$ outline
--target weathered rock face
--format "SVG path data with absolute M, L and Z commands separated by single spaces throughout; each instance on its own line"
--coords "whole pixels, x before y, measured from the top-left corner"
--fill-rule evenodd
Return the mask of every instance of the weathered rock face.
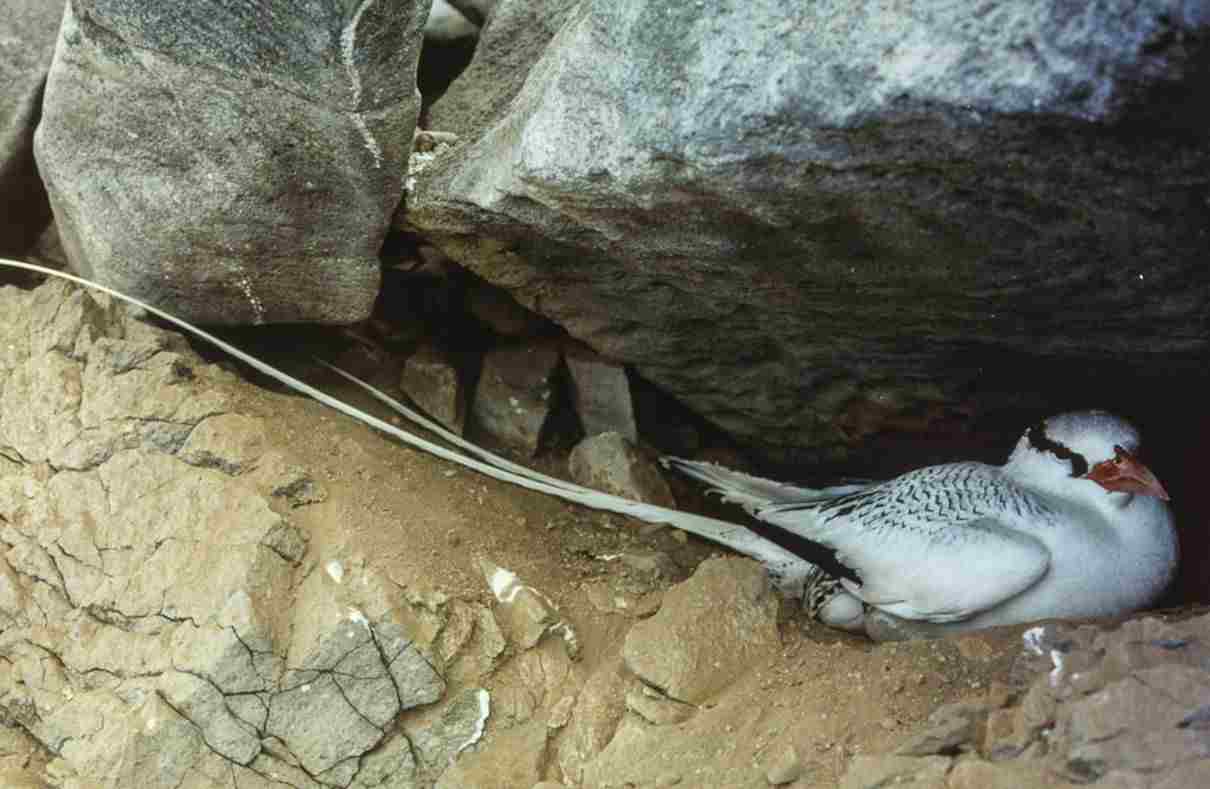
M 576 7 L 498 123 L 459 122 L 473 137 L 424 169 L 398 220 L 610 358 L 621 361 L 746 442 L 767 448 L 843 446 L 912 414 L 926 418 L 970 396 L 1031 390 L 1043 401 L 1104 400 L 1082 372 L 1098 367 L 1115 372 L 1113 394 L 1129 391 L 1136 359 L 1184 363 L 1207 353 L 1210 154 L 1198 92 L 1210 68 L 1210 14 L 1204 6 L 1160 0 L 1137 4 L 1128 13 L 1071 13 L 1066 3 L 1020 0 L 980 16 L 953 14 L 949 3 L 742 3 L 678 4 L 589 0 Z M 504 2 L 483 32 L 483 46 L 510 5 Z
M 50 218 L 49 206 L 34 163 L 33 150 L 34 131 L 39 115 L 44 84 L 54 51 L 55 36 L 63 11 L 58 4 L 34 0 L 11 0 L 3 5 L 5 33 L 0 38 L 0 120 L 0 255 L 19 255 L 32 245 Z
M 629 379 L 625 368 L 575 346 L 568 345 L 564 351 L 564 359 L 568 372 L 570 395 L 586 435 L 590 437 L 604 432 L 615 432 L 631 442 L 637 442 L 639 437 Z
M 401 174 L 420 104 L 413 82 L 427 0 L 388 0 L 377 2 L 262 3 L 239 11 L 222 2 L 150 3 L 123 1 L 70 3 L 46 89 L 44 116 L 36 137 L 36 153 L 68 255 L 81 273 L 196 322 L 239 324 L 294 321 L 351 322 L 368 316 L 379 284 L 377 253 L 401 189 Z
M 0 289 L 0 534 L 5 550 L 0 566 L 0 715 L 7 726 L 18 726 L 58 758 L 50 769 L 65 787 L 86 779 L 119 786 L 253 785 L 269 774 L 297 787 L 377 785 L 407 786 L 415 764 L 392 728 L 401 711 L 438 700 L 446 688 L 399 594 L 372 573 L 330 564 L 318 572 L 299 572 L 309 538 L 281 512 L 318 500 L 313 482 L 270 444 L 261 420 L 232 411 L 234 377 L 201 361 L 180 338 L 132 319 L 124 308 L 55 282 L 31 293 Z M 389 767 L 395 783 L 361 782 Z
M 485 356 L 470 411 L 478 428 L 498 442 L 531 456 L 537 453 L 544 433 L 558 404 L 556 375 L 561 356 L 555 343 L 533 342 L 501 347 Z
M 1065 787 L 1084 785 L 1178 787 L 1202 786 L 1210 775 L 1210 672 L 1210 651 L 1205 644 L 1210 618 L 1204 615 L 1175 624 L 1148 617 L 1130 621 L 1115 630 L 1059 625 L 1032 628 L 1024 633 L 1025 649 L 1013 671 L 1028 680 L 1023 692 L 1002 693 L 984 702 L 953 704 L 935 710 L 926 727 L 897 747 L 895 754 L 855 758 L 841 785 L 851 789 L 871 789 L 893 783 L 928 784 L 931 779 L 951 789 L 1028 786 Z

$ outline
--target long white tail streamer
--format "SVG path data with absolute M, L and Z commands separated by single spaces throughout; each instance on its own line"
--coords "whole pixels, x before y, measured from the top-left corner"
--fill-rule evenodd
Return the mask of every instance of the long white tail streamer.
M 598 510 L 617 513 L 655 524 L 667 524 L 722 545 L 759 561 L 768 569 L 780 588 L 790 594 L 801 595 L 804 582 L 816 566 L 740 525 L 681 511 L 634 501 L 558 480 L 512 463 L 470 443 L 398 403 L 376 389 L 337 368 L 325 365 L 357 384 L 407 417 L 489 462 L 464 455 L 404 430 L 342 401 L 264 362 L 206 331 L 165 311 L 105 286 L 74 275 L 30 263 L 0 258 L 0 265 L 59 278 L 103 293 L 144 310 L 211 344 L 270 378 L 335 410 L 387 434 L 413 447 L 498 480 Z
M 316 362 L 364 390 L 372 396 L 406 418 L 467 452 L 504 470 L 512 472 L 529 479 L 572 491 L 584 491 L 589 489 L 539 472 L 511 461 L 471 442 L 449 430 L 439 423 L 412 409 L 368 383 L 339 368 L 314 356 Z

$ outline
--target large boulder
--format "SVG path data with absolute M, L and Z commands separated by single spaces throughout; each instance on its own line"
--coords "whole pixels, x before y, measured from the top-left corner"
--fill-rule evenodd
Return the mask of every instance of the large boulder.
M 1210 159 L 1201 89 L 1210 68 L 1210 9 L 1202 4 L 1149 0 L 1119 12 L 1102 3 L 1079 9 L 1055 0 L 1015 0 L 976 16 L 937 0 L 794 3 L 772 1 L 697 3 L 586 1 L 576 7 L 496 123 L 461 122 L 472 136 L 424 169 L 398 220 L 603 354 L 625 364 L 738 437 L 775 453 L 797 447 L 843 448 L 888 428 L 926 424 L 976 395 L 1001 406 L 1004 393 L 1038 392 L 1030 407 L 1153 397 L 1154 388 L 1136 387 L 1139 358 L 1162 362 L 1167 374 L 1210 349 L 1206 309 Z M 510 4 L 498 6 L 482 36 L 485 45 Z
M 419 108 L 414 76 L 427 0 L 264 2 L 246 8 L 213 1 L 190 3 L 80 0 L 69 4 L 47 85 L 43 119 L 36 137 L 36 153 L 69 258 L 83 274 L 197 322 L 236 324 L 294 321 L 353 322 L 369 315 L 379 284 L 378 250 L 401 192 L 401 176 Z

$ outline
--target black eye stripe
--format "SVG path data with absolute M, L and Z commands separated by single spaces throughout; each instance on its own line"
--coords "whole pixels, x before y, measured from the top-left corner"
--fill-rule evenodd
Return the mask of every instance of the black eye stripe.
M 1084 456 L 1051 439 L 1046 435 L 1044 423 L 1038 423 L 1027 432 L 1027 439 L 1032 447 L 1040 451 L 1049 452 L 1061 459 L 1070 461 L 1072 466 L 1071 477 L 1082 477 L 1089 471 L 1089 465 Z

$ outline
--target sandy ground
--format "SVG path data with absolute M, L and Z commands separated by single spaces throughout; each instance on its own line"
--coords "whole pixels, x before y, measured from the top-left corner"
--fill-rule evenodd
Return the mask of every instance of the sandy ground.
M 626 552 L 661 551 L 672 557 L 677 571 L 654 585 L 663 588 L 688 576 L 699 562 L 719 549 L 696 538 L 568 504 L 492 480 L 407 447 L 306 398 L 280 392 L 263 381 L 260 388 L 249 387 L 237 410 L 265 418 L 325 491 L 325 501 L 292 511 L 291 518 L 311 536 L 310 557 L 315 561 L 368 559 L 402 589 L 425 592 L 437 586 L 450 597 L 490 605 L 494 602 L 475 561 L 483 556 L 543 591 L 578 628 L 585 649 L 574 673 L 582 680 L 617 657 L 632 618 L 604 613 L 592 604 L 587 589 L 602 580 L 617 590 L 652 591 L 651 584 L 629 576 L 624 565 L 602 558 Z M 832 786 L 852 754 L 888 751 L 940 704 L 1004 691 L 1013 657 L 1020 652 L 1020 628 L 946 642 L 877 645 L 809 623 L 785 604 L 781 623 L 782 653 L 767 665 L 757 666 L 731 690 L 688 722 L 698 753 L 682 754 L 686 759 L 713 760 L 717 767 L 764 765 L 792 745 L 807 771 L 797 786 Z M 382 407 L 315 366 L 285 361 L 285 366 L 329 392 L 383 417 L 389 415 Z M 548 473 L 564 474 L 566 450 L 555 448 L 535 463 Z M 389 385 L 395 371 L 389 363 L 377 366 L 374 383 Z M 489 684 L 509 682 L 509 672 L 501 671 Z

